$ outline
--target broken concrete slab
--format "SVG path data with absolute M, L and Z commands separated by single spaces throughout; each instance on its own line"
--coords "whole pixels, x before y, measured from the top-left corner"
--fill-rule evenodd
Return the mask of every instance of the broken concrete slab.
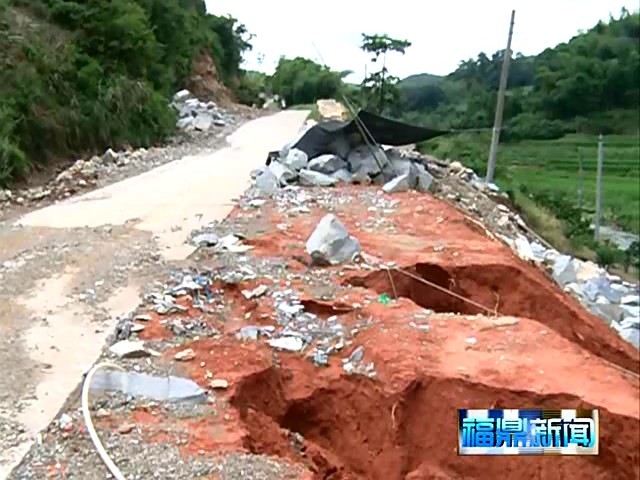
M 335 178 L 319 172 L 310 170 L 300 170 L 299 176 L 300 184 L 304 186 L 318 186 L 320 187 L 335 186 L 339 181 Z
M 307 169 L 326 174 L 332 174 L 342 169 L 346 169 L 347 164 L 344 160 L 339 157 L 335 155 L 328 154 L 326 155 L 322 155 L 312 159 L 309 163 Z
M 359 241 L 355 238 L 350 236 L 345 226 L 332 213 L 322 218 L 307 241 L 306 246 L 306 250 L 316 264 L 321 265 L 337 265 L 346 261 L 353 259 L 361 250 Z

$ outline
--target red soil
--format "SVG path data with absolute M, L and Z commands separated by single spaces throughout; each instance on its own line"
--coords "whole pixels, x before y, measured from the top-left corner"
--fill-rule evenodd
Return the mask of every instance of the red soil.
M 325 479 L 538 478 L 574 478 L 577 472 L 584 479 L 635 479 L 640 475 L 638 352 L 551 282 L 541 270 L 516 258 L 507 247 L 485 236 L 456 209 L 429 196 L 409 193 L 393 195 L 402 202 L 391 217 L 398 233 L 367 233 L 357 225 L 369 214 L 366 207 L 353 201 L 335 213 L 362 245 L 364 251 L 498 312 L 500 317 L 477 316 L 479 309 L 396 271 L 372 271 L 332 268 L 343 290 L 334 302 L 316 301 L 301 280 L 291 285 L 302 292 L 308 310 L 323 316 L 339 314 L 346 325 L 371 316 L 374 325 L 358 334 L 353 345 L 339 356 L 345 358 L 356 345 L 365 346 L 365 361 L 375 363 L 377 379 L 345 375 L 340 358 L 332 357 L 328 368 L 319 368 L 302 355 L 274 352 L 262 342 L 240 342 L 231 333 L 244 324 L 272 324 L 273 307 L 269 296 L 247 302 L 239 291 L 261 283 L 225 289 L 233 304 L 221 338 L 196 340 L 187 346 L 196 352 L 196 359 L 178 366 L 203 387 L 208 387 L 207 371 L 230 382 L 230 388 L 216 396 L 231 407 L 186 425 L 189 433 L 183 453 L 191 454 L 236 448 L 282 457 L 306 466 L 319 479 Z M 456 408 L 598 408 L 600 412 L 600 455 L 596 457 L 458 457 Z M 296 221 L 286 232 L 275 230 L 251 242 L 256 256 L 283 257 L 292 271 L 303 272 L 307 269 L 291 257 L 304 254 L 304 243 L 325 212 L 315 210 Z M 302 454 L 291 446 L 290 431 L 302 434 L 305 440 Z M 262 211 L 274 226 L 287 220 L 266 206 Z M 395 291 L 398 301 L 385 305 L 374 300 L 383 292 L 393 297 Z M 436 311 L 427 320 L 416 317 L 425 308 Z M 148 339 L 163 332 L 150 327 L 143 332 Z M 428 323 L 431 329 L 423 332 L 409 323 Z M 478 341 L 471 346 L 466 340 L 471 336 Z

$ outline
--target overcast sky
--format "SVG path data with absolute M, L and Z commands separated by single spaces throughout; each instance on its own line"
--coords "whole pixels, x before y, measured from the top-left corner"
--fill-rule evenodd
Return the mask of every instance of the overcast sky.
M 512 50 L 526 54 L 536 54 L 546 48 L 568 40 L 579 31 L 592 27 L 599 19 L 607 20 L 610 14 L 618 16 L 623 6 L 632 11 L 638 10 L 638 0 L 492 0 L 488 1 L 474 0 L 386 0 L 324 0 L 317 2 L 294 0 L 206 0 L 210 12 L 218 15 L 229 14 L 238 19 L 256 36 L 253 40 L 254 50 L 246 55 L 245 68 L 272 73 L 281 55 L 290 58 L 301 56 L 321 62 L 313 43 L 317 46 L 327 64 L 334 70 L 353 70 L 355 74 L 348 79 L 356 82 L 362 78 L 368 58 L 359 48 L 362 33 L 386 33 L 395 38 L 408 40 L 413 43 L 405 55 L 390 55 L 387 65 L 391 73 L 402 78 L 417 73 L 447 74 L 454 70 L 460 60 L 475 57 L 481 50 L 490 53 L 505 48 L 511 9 L 516 9 L 514 34 Z

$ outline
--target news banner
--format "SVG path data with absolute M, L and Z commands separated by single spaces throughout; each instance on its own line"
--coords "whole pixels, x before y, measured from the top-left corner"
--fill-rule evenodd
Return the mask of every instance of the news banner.
M 521 409 L 489 410 L 468 410 L 460 409 L 458 413 L 458 455 L 598 455 L 599 435 L 598 410 L 525 410 Z

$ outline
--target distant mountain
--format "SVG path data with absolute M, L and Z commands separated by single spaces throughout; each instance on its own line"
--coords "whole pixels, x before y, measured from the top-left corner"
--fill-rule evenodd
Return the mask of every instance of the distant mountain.
M 418 88 L 428 86 L 438 85 L 442 81 L 444 77 L 442 76 L 425 73 L 408 76 L 402 80 L 398 83 L 398 87 L 402 89 Z

